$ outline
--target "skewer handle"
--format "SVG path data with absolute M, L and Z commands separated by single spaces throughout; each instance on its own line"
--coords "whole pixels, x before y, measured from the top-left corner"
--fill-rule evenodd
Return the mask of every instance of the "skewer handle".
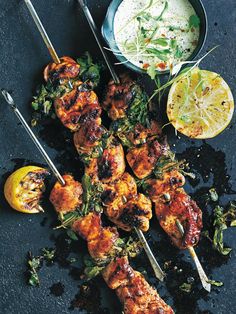
M 50 40 L 42 23 L 36 11 L 35 10 L 33 5 L 30 0 L 24 0 L 27 7 L 42 37 L 47 47 L 52 58 L 55 63 L 59 64 L 60 62 L 60 60 Z
M 114 69 L 103 47 L 99 32 L 94 21 L 92 16 L 84 0 L 78 0 L 79 3 L 83 11 L 91 29 L 93 33 L 99 47 L 106 63 L 109 70 L 113 79 L 116 84 L 119 84 L 120 82 L 119 78 Z
M 27 123 L 19 110 L 14 102 L 13 98 L 11 96 L 6 90 L 2 90 L 2 94 L 4 97 L 6 101 L 11 107 L 25 129 L 31 138 L 43 157 L 51 170 L 55 176 L 62 185 L 65 185 L 65 182 L 63 178 L 50 158 L 36 137 Z
M 189 252 L 196 266 L 200 279 L 202 283 L 203 288 L 207 291 L 210 292 L 211 290 L 211 285 L 209 282 L 209 280 L 202 266 L 194 249 L 191 245 L 190 247 L 188 247 Z M 182 225 L 179 221 L 180 220 L 176 220 L 176 224 L 182 236 L 184 235 L 184 229 Z
M 140 229 L 136 228 L 135 229 L 135 230 L 140 240 L 147 255 L 152 267 L 157 278 L 161 281 L 163 281 L 165 276 L 165 274 L 162 270 L 160 266 L 154 256 L 149 246 L 143 233 Z

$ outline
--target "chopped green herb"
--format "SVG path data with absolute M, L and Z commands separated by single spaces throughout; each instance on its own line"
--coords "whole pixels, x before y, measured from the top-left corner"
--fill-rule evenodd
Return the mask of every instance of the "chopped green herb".
M 100 82 L 100 77 L 101 79 L 100 73 L 103 67 L 101 64 L 94 64 L 90 54 L 87 51 L 83 56 L 77 59 L 77 61 L 80 65 L 80 71 L 79 78 L 84 82 L 89 83 L 92 87 L 93 88 L 97 87 Z
M 68 229 L 67 232 L 67 236 L 68 234 L 69 238 L 75 241 L 79 240 L 78 239 L 78 236 L 76 234 L 72 229 Z
M 55 249 L 51 249 L 43 248 L 42 251 L 43 257 L 48 261 L 52 261 L 54 259 L 56 250 Z
M 213 245 L 213 248 L 223 255 L 227 255 L 231 252 L 232 248 L 225 248 L 224 246 L 224 242 L 223 233 L 228 227 L 228 226 L 232 227 L 236 226 L 236 206 L 235 202 L 230 202 L 226 209 L 223 208 L 219 206 L 216 206 L 213 213 L 213 222 L 214 232 L 212 241 Z M 207 238 L 211 239 L 208 232 Z
M 198 16 L 196 15 L 191 15 L 189 19 L 189 28 L 191 29 L 192 27 L 196 28 L 200 26 L 200 20 Z
M 159 50 L 155 48 L 147 48 L 147 50 L 146 48 L 147 52 L 151 54 L 156 56 L 157 57 L 161 60 L 164 61 L 168 61 L 167 53 L 168 54 L 172 53 L 171 52 L 169 49 L 161 50 Z
M 179 289 L 184 292 L 186 293 L 190 293 L 192 289 L 192 284 L 188 283 L 183 283 L 183 284 L 179 286 Z
M 41 266 L 42 256 L 34 257 L 30 251 L 29 253 L 28 266 L 29 268 L 28 272 L 29 276 L 28 283 L 33 286 L 38 286 L 40 282 L 39 279 L 38 273 L 37 273 Z
M 224 285 L 223 282 L 212 280 L 208 280 L 208 284 L 209 282 L 210 284 L 215 286 L 220 287 Z
M 217 202 L 219 197 L 218 196 L 217 192 L 215 188 L 211 188 L 209 191 L 209 194 L 210 198 L 213 202 Z
M 101 197 L 101 193 L 103 192 L 103 188 L 101 183 L 92 183 L 91 180 L 90 176 L 89 176 L 85 174 L 82 179 L 83 192 L 83 204 L 81 210 L 81 212 L 83 216 L 87 215 L 89 211 L 94 210 L 97 212 L 101 212 L 103 211 Z
M 183 51 L 181 50 L 180 49 L 177 45 L 175 52 L 175 57 L 179 59 L 183 56 Z

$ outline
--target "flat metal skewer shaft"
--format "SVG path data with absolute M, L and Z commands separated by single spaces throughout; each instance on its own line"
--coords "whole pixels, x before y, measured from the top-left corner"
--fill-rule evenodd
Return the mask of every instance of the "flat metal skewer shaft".
M 52 58 L 55 63 L 59 64 L 60 62 L 60 60 L 51 42 L 43 25 L 36 11 L 35 10 L 33 5 L 30 0 L 24 0 L 33 19 L 47 47 Z
M 135 229 L 135 230 L 139 238 L 148 257 L 154 272 L 157 278 L 161 281 L 163 281 L 165 277 L 165 273 L 163 272 L 156 259 L 151 250 L 145 237 L 143 233 L 140 229 L 136 228 Z
M 211 285 L 209 282 L 209 280 L 202 266 L 194 249 L 191 245 L 190 247 L 188 247 L 189 252 L 195 264 L 201 281 L 203 288 L 209 292 L 211 291 Z M 176 220 L 176 224 L 182 236 L 184 235 L 184 229 L 182 225 L 179 220 Z
M 100 36 L 100 33 L 99 33 L 95 23 L 91 14 L 84 0 L 78 0 L 79 3 L 82 9 L 90 27 L 93 33 L 99 47 L 106 63 L 109 70 L 113 79 L 116 84 L 119 84 L 120 82 L 119 78 L 114 69 L 103 47 Z
M 40 152 L 44 159 L 55 176 L 62 185 L 65 185 L 65 182 L 63 178 L 50 158 L 36 137 L 29 126 L 19 110 L 16 105 L 13 99 L 9 93 L 5 90 L 2 90 L 2 94 L 4 97 L 6 101 L 11 107 L 25 129 L 29 135 Z

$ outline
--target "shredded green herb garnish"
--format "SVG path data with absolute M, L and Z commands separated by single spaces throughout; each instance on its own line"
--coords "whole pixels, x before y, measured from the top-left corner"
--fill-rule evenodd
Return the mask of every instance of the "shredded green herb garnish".
M 113 138 L 110 133 L 111 132 L 105 132 L 102 136 L 98 144 L 88 153 L 79 153 L 81 159 L 85 165 L 88 165 L 92 159 L 101 157 L 103 153 L 104 149 L 106 149 L 111 142 Z
M 87 215 L 91 210 L 93 210 L 99 213 L 103 212 L 101 197 L 101 193 L 103 192 L 103 188 L 101 183 L 99 182 L 94 182 L 92 183 L 90 176 L 89 176 L 85 174 L 82 179 L 83 192 L 83 204 L 81 210 L 83 216 Z
M 188 283 L 184 283 L 180 285 L 179 288 L 180 290 L 186 293 L 190 293 L 192 290 L 192 284 Z
M 28 283 L 32 286 L 37 286 L 41 283 L 40 282 L 38 274 L 38 270 L 39 270 L 41 266 L 42 258 L 41 256 L 35 257 L 33 256 L 31 252 L 29 252 L 29 256 L 28 263 L 29 271 L 28 269 L 29 276 Z
M 232 250 L 231 248 L 227 247 L 224 246 L 224 231 L 228 229 L 228 227 L 235 227 L 236 225 L 236 203 L 234 202 L 230 202 L 226 209 L 220 206 L 216 206 L 213 212 L 213 237 L 211 237 L 209 231 L 205 231 L 202 233 L 212 244 L 213 248 L 221 254 L 224 255 L 228 255 Z
M 83 56 L 77 59 L 77 61 L 80 65 L 80 70 L 79 79 L 80 79 L 84 82 L 89 84 L 92 88 L 96 88 L 99 85 L 101 77 L 101 70 L 103 69 L 103 65 L 94 63 L 91 56 L 87 51 Z

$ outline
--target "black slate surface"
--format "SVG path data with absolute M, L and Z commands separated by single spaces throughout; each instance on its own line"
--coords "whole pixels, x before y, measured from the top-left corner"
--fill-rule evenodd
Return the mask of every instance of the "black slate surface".
M 68 244 L 68 238 L 61 233 L 53 230 L 56 217 L 50 205 L 46 203 L 44 214 L 31 216 L 20 214 L 10 209 L 3 197 L 3 184 L 8 174 L 16 168 L 28 163 L 43 164 L 39 155 L 5 102 L 0 98 L 0 275 L 0 313 L 4 314 L 86 313 L 82 295 L 86 300 L 88 313 L 121 313 L 120 305 L 113 293 L 107 289 L 101 278 L 90 283 L 88 289 L 82 288 L 79 279 L 81 268 L 80 262 L 68 263 L 69 258 L 81 256 L 86 252 L 84 241 Z M 213 288 L 211 295 L 202 290 L 196 273 L 187 253 L 176 250 L 160 229 L 154 217 L 148 239 L 161 264 L 171 259 L 172 263 L 165 283 L 161 284 L 155 280 L 143 254 L 134 262 L 135 268 L 144 267 L 147 271 L 149 281 L 156 286 L 160 294 L 179 314 L 200 313 L 236 313 L 235 287 L 236 283 L 236 256 L 235 229 L 228 230 L 225 234 L 225 242 L 234 249 L 228 259 L 211 250 L 209 241 L 202 240 L 197 249 L 202 263 L 210 277 L 225 282 L 222 288 Z M 42 80 L 42 70 L 49 60 L 49 56 L 26 8 L 23 1 L 11 0 L 0 0 L 0 70 L 0 86 L 12 91 L 15 99 L 24 116 L 30 121 L 29 104 L 36 87 Z M 214 139 L 205 141 L 195 141 L 175 136 L 171 126 L 166 131 L 174 150 L 187 159 L 198 176 L 198 181 L 187 184 L 187 190 L 198 198 L 214 184 L 220 195 L 220 203 L 225 204 L 230 200 L 235 199 L 236 182 L 235 161 L 236 137 L 235 114 L 231 125 L 220 135 Z M 75 1 L 59 0 L 42 1 L 34 0 L 34 4 L 47 29 L 59 55 L 79 56 L 83 51 L 89 50 L 96 59 L 101 57 L 85 20 Z M 235 96 L 236 86 L 235 40 L 236 28 L 236 4 L 234 0 L 204 0 L 209 22 L 209 31 L 207 41 L 202 54 L 217 44 L 221 46 L 202 63 L 203 68 L 216 71 L 222 75 L 229 84 Z M 62 127 L 58 129 L 57 124 L 50 124 L 35 130 L 48 152 L 56 162 L 60 169 L 71 171 L 79 178 L 82 169 L 71 143 L 70 135 Z M 56 264 L 50 267 L 45 265 L 40 271 L 41 284 L 39 288 L 29 287 L 26 283 L 25 273 L 26 267 L 26 254 L 30 250 L 36 255 L 42 247 L 56 247 Z M 87 1 L 98 25 L 102 23 L 109 1 Z M 177 287 L 190 276 L 195 278 L 194 291 L 189 295 L 182 294 Z M 203 208 L 204 218 L 210 215 L 210 208 Z M 143 80 L 151 91 L 151 85 L 147 78 Z

